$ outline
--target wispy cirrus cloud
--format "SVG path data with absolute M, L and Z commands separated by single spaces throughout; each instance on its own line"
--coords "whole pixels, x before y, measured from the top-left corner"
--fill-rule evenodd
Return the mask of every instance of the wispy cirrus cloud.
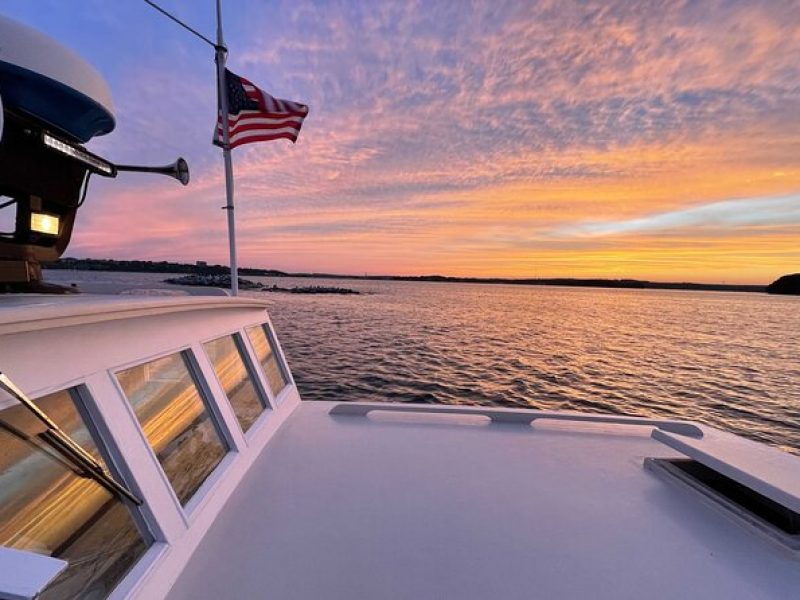
M 726 230 L 741 228 L 775 227 L 780 228 L 788 224 L 800 224 L 800 194 L 775 198 L 741 199 L 718 202 L 630 219 L 616 221 L 590 220 L 565 227 L 552 233 L 562 236 L 600 236 L 634 234 L 657 231 L 689 233 L 700 228 L 705 232 L 709 229 Z

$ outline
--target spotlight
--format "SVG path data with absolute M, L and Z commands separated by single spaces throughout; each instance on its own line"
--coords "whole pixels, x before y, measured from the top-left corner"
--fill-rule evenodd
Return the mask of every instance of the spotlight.
M 30 231 L 52 236 L 58 236 L 59 232 L 60 220 L 59 216 L 51 214 L 36 212 L 31 212 L 30 217 Z

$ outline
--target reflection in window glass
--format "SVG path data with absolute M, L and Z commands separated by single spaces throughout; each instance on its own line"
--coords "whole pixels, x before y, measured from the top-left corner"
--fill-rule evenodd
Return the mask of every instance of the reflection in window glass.
M 181 352 L 118 373 L 118 379 L 135 412 L 145 434 L 180 502 L 185 505 L 225 455 L 227 448 L 213 422 L 190 371 L 186 358 Z
M 23 406 L 16 403 L 0 412 L 0 545 L 57 557 L 69 562 L 68 568 L 51 583 L 40 597 L 46 599 L 65 599 L 107 596 L 146 550 L 151 538 L 144 539 L 138 530 L 128 507 L 93 479 L 78 476 L 76 467 L 45 442 L 45 426 Z M 71 437 L 101 463 L 105 464 L 68 391 L 62 391 L 36 400 L 36 404 L 42 409 Z
M 231 335 L 214 340 L 203 345 L 213 365 L 217 377 L 231 404 L 243 431 L 247 431 L 252 424 L 264 410 L 264 406 L 245 363 L 245 358 L 235 337 Z
M 274 346 L 271 335 L 269 337 L 266 330 L 267 324 L 248 328 L 247 333 L 260 363 L 266 376 L 271 391 L 274 398 L 285 387 L 288 382 L 286 375 Z

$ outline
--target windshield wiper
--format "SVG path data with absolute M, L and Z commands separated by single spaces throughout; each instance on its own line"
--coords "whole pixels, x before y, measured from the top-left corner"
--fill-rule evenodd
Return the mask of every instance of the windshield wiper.
M 16 386 L 4 373 L 0 372 L 0 388 L 6 392 L 19 402 L 47 427 L 47 431 L 40 437 L 54 449 L 77 465 L 81 471 L 114 494 L 125 498 L 137 505 L 142 505 L 143 501 L 126 487 L 118 482 L 109 474 L 101 464 L 67 434 L 43 411 Z

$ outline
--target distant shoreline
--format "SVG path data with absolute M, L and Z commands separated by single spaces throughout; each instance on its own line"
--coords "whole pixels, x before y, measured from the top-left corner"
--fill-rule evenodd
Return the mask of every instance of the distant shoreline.
M 685 282 L 656 282 L 630 279 L 576 278 L 494 278 L 452 277 L 437 275 L 412 276 L 372 275 L 361 276 L 324 273 L 292 273 L 275 270 L 251 268 L 239 268 L 239 276 L 314 278 L 357 280 L 460 283 L 579 287 L 623 289 L 642 289 L 739 292 L 766 292 L 767 285 L 708 284 Z M 99 259 L 84 259 L 64 258 L 53 264 L 46 265 L 45 269 L 65 270 L 127 272 L 217 274 L 229 274 L 228 266 L 219 265 L 195 264 L 162 261 L 146 261 Z
M 574 278 L 488 278 L 452 277 L 436 275 L 422 276 L 386 276 L 380 275 L 368 276 L 346 275 L 319 273 L 292 273 L 280 276 L 293 277 L 387 281 L 428 282 L 517 285 L 540 286 L 581 287 L 623 289 L 649 289 L 699 291 L 755 292 L 762 293 L 766 292 L 767 285 L 708 284 L 685 282 L 655 282 L 630 279 Z

